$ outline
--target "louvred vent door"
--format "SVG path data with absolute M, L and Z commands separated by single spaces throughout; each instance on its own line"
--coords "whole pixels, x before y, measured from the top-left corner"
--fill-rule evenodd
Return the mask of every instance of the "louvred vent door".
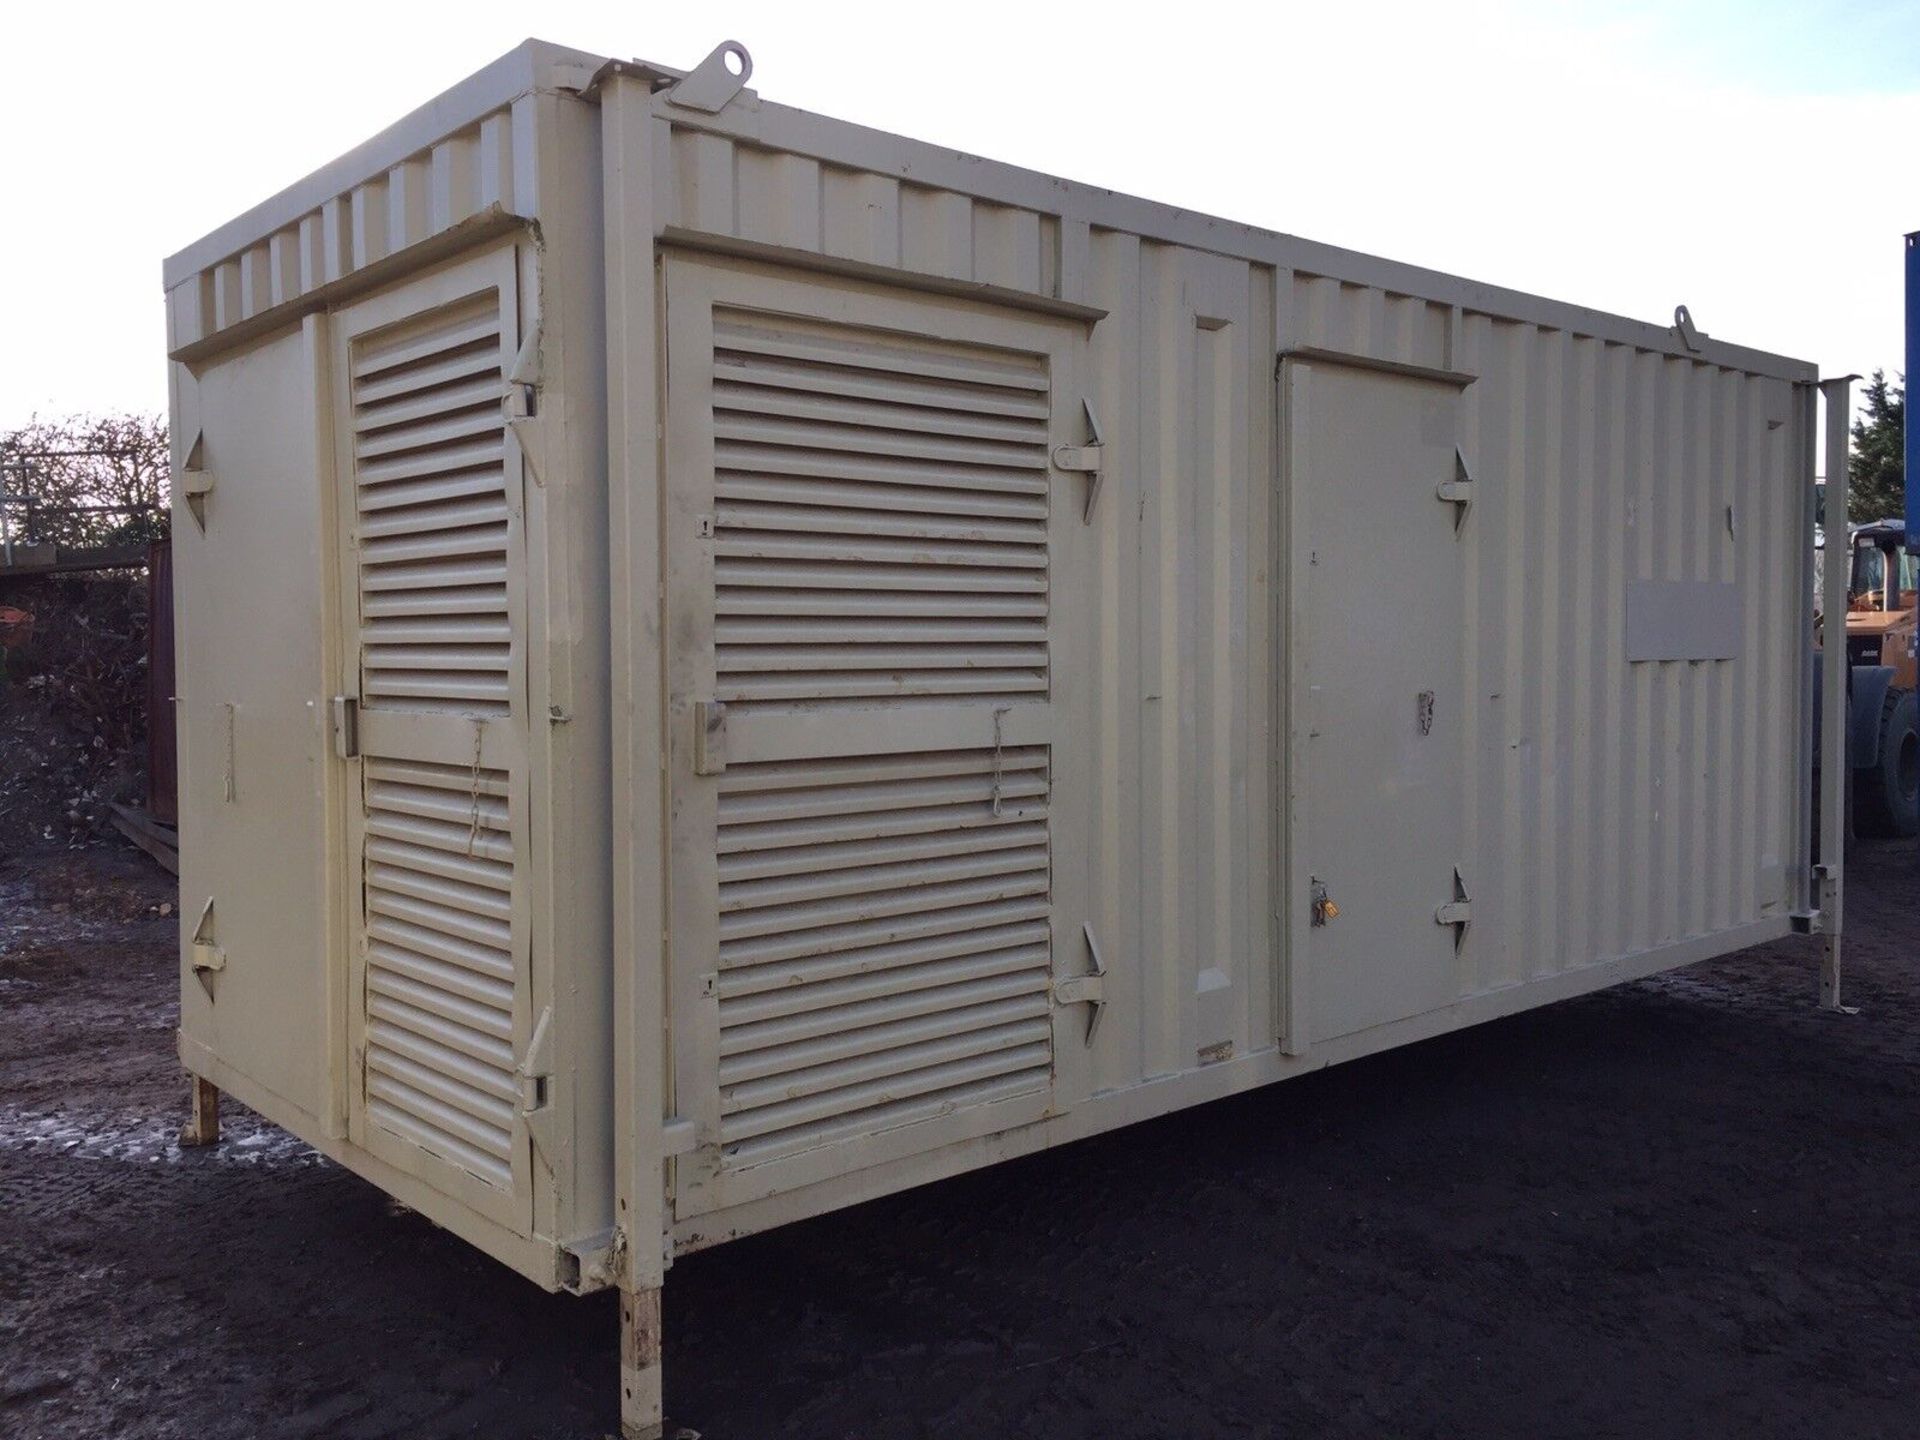
M 668 600 L 698 618 L 698 643 L 674 650 L 675 923 L 680 1106 L 695 1113 L 700 1147 L 678 1165 L 675 1206 L 682 1215 L 745 1200 L 868 1163 L 1039 1118 L 1055 1104 L 1053 700 L 1061 653 L 1054 625 L 1055 529 L 1079 510 L 1055 503 L 1063 334 L 1045 322 L 743 267 L 675 262 L 669 267 Z
M 529 1144 L 521 1063 L 529 1037 L 525 642 L 520 458 L 505 425 L 502 400 L 517 332 L 513 251 L 507 250 L 356 305 L 336 318 L 336 397 L 341 407 L 343 570 L 352 676 L 359 702 L 349 830 L 356 982 L 349 1012 L 356 1075 L 349 1120 L 355 1143 L 495 1220 L 524 1229 L 531 1221 Z

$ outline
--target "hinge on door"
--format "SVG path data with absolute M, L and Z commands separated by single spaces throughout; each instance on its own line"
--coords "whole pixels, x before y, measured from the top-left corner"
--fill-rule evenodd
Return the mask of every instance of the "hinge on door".
M 539 398 L 544 379 L 542 355 L 542 324 L 536 315 L 508 371 L 501 402 L 504 421 L 515 437 L 535 485 L 544 485 L 546 424 Z
M 204 905 L 195 927 L 191 942 L 191 965 L 196 972 L 217 972 L 225 969 L 226 952 L 215 943 L 214 900 L 210 896 Z
M 330 701 L 333 748 L 340 759 L 351 759 L 359 755 L 358 719 L 358 698 L 337 694 Z
M 1440 501 L 1456 505 L 1454 520 L 1456 534 L 1461 528 L 1472 502 L 1474 482 L 1461 451 L 1456 445 L 1454 461 L 1454 475 L 1452 479 L 1442 481 L 1436 488 L 1436 496 Z
M 1088 443 L 1082 446 L 1062 445 L 1056 446 L 1053 453 L 1053 465 L 1060 470 L 1089 474 L 1089 485 L 1083 508 L 1083 524 L 1090 524 L 1101 490 L 1104 455 L 1104 440 L 1102 431 L 1090 401 L 1082 400 L 1089 438 Z
M 210 895 L 203 907 L 189 942 L 189 953 L 192 972 L 209 999 L 216 998 L 212 975 L 224 971 L 227 959 L 225 950 L 216 943 L 214 901 Z
M 551 1136 L 553 1109 L 549 1092 L 552 1069 L 550 1055 L 551 1007 L 545 1007 L 534 1025 L 524 1057 L 516 1069 L 520 1093 L 519 1111 L 527 1123 L 530 1137 L 536 1149 L 551 1159 Z
M 215 486 L 216 478 L 214 472 L 204 466 L 204 434 L 196 433 L 188 448 L 186 459 L 179 472 L 178 481 L 178 497 L 185 503 L 198 528 L 204 531 L 206 523 L 205 514 L 206 503 Z
M 1467 511 L 1473 508 L 1473 472 L 1467 469 L 1467 458 L 1459 452 L 1459 445 L 1453 445 L 1453 480 L 1444 480 L 1434 487 L 1434 495 L 1456 508 L 1453 512 L 1453 532 L 1459 535 L 1459 529 L 1467 520 Z
M 1461 870 L 1456 865 L 1453 875 L 1453 898 L 1437 907 L 1435 913 L 1436 924 L 1453 927 L 1456 953 L 1460 948 L 1471 919 L 1469 893 Z
M 1089 951 L 1089 973 L 1082 976 L 1058 978 L 1053 982 L 1053 1000 L 1056 1005 L 1064 1006 L 1084 1003 L 1090 1007 L 1085 1039 L 1087 1045 L 1092 1047 L 1107 1004 L 1104 992 L 1105 965 L 1089 922 L 1083 922 L 1083 932 Z

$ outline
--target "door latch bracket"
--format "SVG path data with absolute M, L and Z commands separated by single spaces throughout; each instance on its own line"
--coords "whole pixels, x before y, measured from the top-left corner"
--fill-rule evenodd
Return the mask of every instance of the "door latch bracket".
M 332 738 L 335 754 L 342 759 L 352 759 L 359 755 L 358 713 L 359 701 L 355 696 L 337 695 L 331 698 L 330 705 Z
M 722 774 L 726 768 L 726 703 L 717 701 L 701 700 L 693 703 L 693 773 L 702 776 Z
M 529 1136 L 537 1150 L 551 1158 L 552 1126 L 554 1111 L 551 1101 L 550 1084 L 552 1073 L 550 1032 L 552 1012 L 547 1006 L 541 1012 L 531 1032 L 524 1057 L 514 1070 L 519 1088 L 519 1113 L 526 1122 Z

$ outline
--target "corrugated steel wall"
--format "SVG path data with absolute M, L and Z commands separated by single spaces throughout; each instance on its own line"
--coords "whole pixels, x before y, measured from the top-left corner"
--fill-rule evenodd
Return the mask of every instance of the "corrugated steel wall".
M 1468 828 L 1477 854 L 1476 914 L 1489 914 L 1463 947 L 1463 992 L 1477 992 L 1783 914 L 1793 904 L 1788 862 L 1804 853 L 1805 826 L 1798 793 L 1799 680 L 1809 639 L 1803 632 L 1806 477 L 1797 474 L 1805 437 L 1790 385 L 1572 334 L 1466 316 L 1455 364 L 1480 377 L 1466 392 L 1468 458 L 1486 492 L 1471 548 L 1467 663 L 1483 723 L 1471 746 Z M 1626 661 L 1623 631 L 1626 585 L 1638 580 L 1739 582 L 1746 625 L 1741 657 L 1723 661 Z
M 1097 1090 L 1269 1047 L 1277 1032 L 1274 847 L 1284 844 L 1275 753 L 1275 586 L 1286 587 L 1276 538 L 1275 353 L 1307 348 L 1469 375 L 1461 446 L 1479 490 L 1467 537 L 1466 685 L 1476 695 L 1465 820 L 1475 920 L 1460 950 L 1459 993 L 1467 996 L 1783 914 L 1793 905 L 1804 820 L 1798 787 L 1805 425 L 1788 382 L 1344 280 L 1202 251 L 677 127 L 655 182 L 660 229 L 673 241 L 898 271 L 913 285 L 979 287 L 1107 312 L 1091 330 L 1092 400 L 1110 439 L 1097 613 L 1099 710 L 1069 724 L 1097 752 L 1097 925 L 1108 948 L 1113 1022 L 1095 1060 Z M 1742 656 L 1734 661 L 1626 661 L 1623 592 L 1633 580 L 1736 580 L 1744 597 Z

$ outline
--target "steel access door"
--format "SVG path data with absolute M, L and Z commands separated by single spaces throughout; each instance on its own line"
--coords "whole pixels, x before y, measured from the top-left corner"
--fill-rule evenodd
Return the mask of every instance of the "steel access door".
M 902 291 L 728 262 L 675 257 L 667 262 L 667 579 L 676 1110 L 695 1121 L 695 1151 L 676 1162 L 675 1212 L 684 1217 L 1042 1117 L 1085 1084 L 1089 1006 L 1054 981 L 1086 975 L 1084 844 L 1068 843 L 1083 757 L 1055 723 L 1079 679 L 1075 575 L 1093 553 L 1085 501 L 1092 474 L 1055 463 L 1086 460 L 1086 415 L 1075 374 L 1085 332 L 1069 323 Z
M 1305 627 L 1295 626 L 1290 682 L 1291 782 L 1304 821 L 1292 845 L 1293 962 L 1306 971 L 1288 988 L 1301 1012 L 1290 1021 L 1296 1042 L 1325 1040 L 1439 1008 L 1457 998 L 1456 949 L 1470 920 L 1470 878 L 1460 870 L 1468 696 L 1462 681 L 1465 548 L 1471 541 L 1471 484 L 1458 451 L 1460 393 L 1454 384 L 1319 360 L 1295 361 L 1283 367 L 1283 409 L 1288 430 L 1295 605 L 1304 603 Z
M 495 1220 L 525 1232 L 533 1220 L 529 1113 L 546 1102 L 542 1084 L 525 1066 L 535 1027 L 530 1011 L 528 750 L 522 460 L 502 408 L 519 335 L 515 251 L 510 245 L 346 308 L 334 317 L 334 378 L 344 619 L 343 692 L 332 719 L 335 747 L 349 762 L 346 832 L 351 965 L 347 1020 L 354 1071 L 348 1105 L 350 1138 L 366 1150 Z

